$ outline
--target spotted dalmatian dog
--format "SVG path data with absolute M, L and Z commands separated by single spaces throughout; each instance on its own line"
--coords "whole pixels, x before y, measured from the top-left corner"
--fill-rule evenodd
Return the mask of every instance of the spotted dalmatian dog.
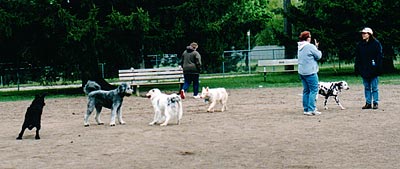
M 324 104 L 324 109 L 326 110 L 328 109 L 327 105 L 327 101 L 329 97 L 333 96 L 335 100 L 339 107 L 343 110 L 345 109 L 341 104 L 338 97 L 339 93 L 343 90 L 348 90 L 350 89 L 346 81 L 339 81 L 337 82 L 319 82 L 318 85 L 318 93 L 323 96 L 325 97 Z M 317 97 L 318 99 L 318 96 Z

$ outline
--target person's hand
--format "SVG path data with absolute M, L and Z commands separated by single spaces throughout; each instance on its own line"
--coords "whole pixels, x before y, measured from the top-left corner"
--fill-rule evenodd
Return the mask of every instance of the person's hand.
M 319 43 L 315 38 L 314 40 L 315 45 L 318 49 Z

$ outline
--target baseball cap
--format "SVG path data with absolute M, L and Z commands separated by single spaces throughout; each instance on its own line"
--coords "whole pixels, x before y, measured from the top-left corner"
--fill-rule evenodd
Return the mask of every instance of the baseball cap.
M 370 33 L 372 36 L 373 32 L 372 29 L 368 27 L 363 28 L 360 32 L 365 33 Z

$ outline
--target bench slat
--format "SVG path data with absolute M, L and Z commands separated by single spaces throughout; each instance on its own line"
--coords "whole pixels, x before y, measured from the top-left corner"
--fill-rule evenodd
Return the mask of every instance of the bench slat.
M 169 82 L 157 83 L 153 83 L 146 81 L 141 82 L 143 81 L 137 81 L 131 85 L 144 86 L 148 86 L 157 85 L 161 85 L 176 84 L 181 84 L 184 82 L 180 82 L 174 81 L 176 82 Z
M 183 73 L 183 71 L 176 71 L 172 72 L 149 72 L 141 73 L 133 72 L 125 73 L 121 73 L 120 72 L 119 77 L 140 76 L 155 76 L 159 75 L 161 76 L 178 75 L 182 75 Z
M 140 72 L 169 72 L 182 71 L 182 68 L 154 68 L 152 69 L 129 69 L 119 70 L 119 73 L 125 73 Z
M 278 60 L 258 60 L 258 66 L 278 66 L 293 65 L 297 65 L 298 63 L 298 59 L 282 59 Z
M 172 79 L 183 79 L 183 75 L 164 75 L 162 76 L 125 76 L 125 77 L 123 76 L 119 78 L 120 80 L 129 81 L 136 81 L 141 80 L 139 81 L 146 80 L 155 80 Z

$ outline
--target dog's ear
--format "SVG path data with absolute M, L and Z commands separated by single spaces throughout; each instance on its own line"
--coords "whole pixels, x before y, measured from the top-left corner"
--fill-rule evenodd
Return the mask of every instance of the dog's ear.
M 343 82 L 341 80 L 338 84 L 337 82 L 337 86 L 341 89 L 343 86 Z
M 119 85 L 117 89 L 118 93 L 123 93 L 126 89 L 126 84 L 122 83 L 123 84 Z

